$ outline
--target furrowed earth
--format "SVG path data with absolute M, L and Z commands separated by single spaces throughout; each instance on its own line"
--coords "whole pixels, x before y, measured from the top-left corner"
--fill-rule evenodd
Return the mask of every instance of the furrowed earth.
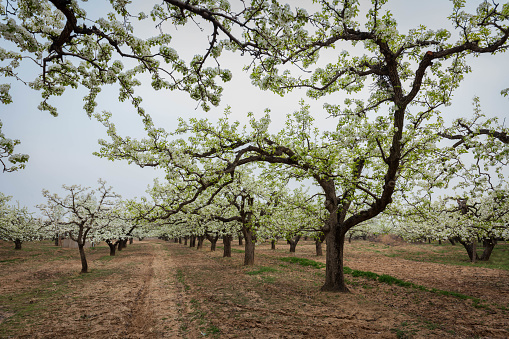
M 0 338 L 193 338 L 371 338 L 509 338 L 509 271 L 469 263 L 461 245 L 411 244 L 400 242 L 373 242 L 358 240 L 345 244 L 346 277 L 351 294 L 321 292 L 325 271 L 325 257 L 316 257 L 314 242 L 300 240 L 295 253 L 289 253 L 289 246 L 281 242 L 271 251 L 269 242 L 256 246 L 255 266 L 243 266 L 243 247 L 235 243 L 231 258 L 224 258 L 221 242 L 213 253 L 206 240 L 201 250 L 170 241 L 154 240 L 135 241 L 111 258 L 106 244 L 87 249 L 90 273 L 79 274 L 81 268 L 78 250 L 55 247 L 50 241 L 24 243 L 22 250 L 14 251 L 14 244 L 0 241 Z M 509 244 L 497 244 L 497 260 L 509 260 Z M 448 263 L 452 254 L 465 260 L 461 265 Z

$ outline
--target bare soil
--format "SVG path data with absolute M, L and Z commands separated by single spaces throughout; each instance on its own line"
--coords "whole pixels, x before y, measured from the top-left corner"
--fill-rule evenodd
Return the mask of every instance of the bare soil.
M 232 258 L 222 258 L 222 243 L 214 253 L 209 250 L 207 241 L 200 251 L 177 243 L 149 240 L 134 243 L 110 258 L 107 246 L 99 246 L 86 252 L 91 273 L 81 275 L 78 250 L 54 248 L 50 243 L 23 244 L 25 250 L 13 251 L 10 243 L 0 242 L 0 338 L 74 338 L 84 336 L 94 338 L 311 338 L 509 338 L 509 271 L 503 270 L 412 261 L 388 255 L 396 244 L 398 251 L 427 251 L 423 246 L 400 243 L 388 245 L 358 240 L 346 245 L 345 265 L 353 269 L 389 275 L 427 288 L 402 287 L 360 277 L 347 276 L 351 293 L 345 294 L 319 292 L 324 280 L 324 270 L 283 261 L 283 257 L 290 256 L 288 245 L 279 244 L 274 252 L 267 243 L 256 247 L 256 266 L 242 266 L 242 246 L 234 246 Z M 294 255 L 324 263 L 326 258 L 314 256 L 314 242 L 301 240 Z M 453 292 L 457 295 L 445 295 L 439 291 Z

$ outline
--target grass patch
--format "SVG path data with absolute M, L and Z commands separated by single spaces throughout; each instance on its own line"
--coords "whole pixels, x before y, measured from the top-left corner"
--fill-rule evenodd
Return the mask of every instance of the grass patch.
M 479 267 L 498 269 L 509 270 L 509 243 L 498 243 L 493 250 L 489 261 L 478 261 L 475 263 L 471 263 L 464 247 L 460 244 L 453 245 L 446 243 L 439 245 L 436 242 L 431 244 L 420 244 L 413 249 L 409 248 L 404 250 L 398 249 L 390 249 L 382 253 L 388 257 L 399 257 L 405 259 L 414 261 L 439 263 L 451 265 Z M 483 250 L 482 244 L 478 244 L 478 255 L 481 255 Z M 425 251 L 422 250 L 424 247 Z
M 258 270 L 246 272 L 246 274 L 251 275 L 256 275 L 261 274 L 267 272 L 277 272 L 277 269 L 271 267 L 267 267 L 261 266 Z
M 395 285 L 407 288 L 412 288 L 441 295 L 454 297 L 460 299 L 465 300 L 469 299 L 473 301 L 473 307 L 480 308 L 487 308 L 487 305 L 481 304 L 481 300 L 478 298 L 451 291 L 447 291 L 434 288 L 428 288 L 424 286 L 405 281 L 386 274 L 379 275 L 373 272 L 365 271 L 354 270 L 350 268 L 345 266 L 343 272 L 346 274 L 352 275 L 354 277 L 362 277 L 391 285 Z
M 325 268 L 325 264 L 312 260 L 304 258 L 294 257 L 282 257 L 284 258 L 280 258 L 280 260 L 285 262 L 296 263 L 302 266 L 309 266 L 313 267 L 317 269 Z

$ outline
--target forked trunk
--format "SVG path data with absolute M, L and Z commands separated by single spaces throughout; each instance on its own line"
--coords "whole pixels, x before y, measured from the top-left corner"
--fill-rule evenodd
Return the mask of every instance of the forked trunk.
M 295 253 L 296 249 L 296 247 L 301 237 L 300 235 L 288 240 L 287 241 L 287 242 L 290 246 L 290 251 L 291 253 Z
M 230 235 L 225 235 L 227 236 L 223 236 L 223 244 L 224 248 L 223 257 L 231 257 L 231 248 L 232 236 Z
M 325 283 L 321 289 L 322 291 L 345 292 L 350 292 L 345 283 L 343 268 L 343 259 L 345 235 L 340 229 L 340 227 L 332 227 L 331 231 L 327 234 L 326 241 L 326 276 Z
M 243 233 L 245 240 L 245 246 L 244 265 L 248 266 L 253 265 L 254 265 L 255 240 L 256 240 L 251 228 L 244 226 L 243 229 Z
M 489 239 L 483 239 L 483 242 L 484 250 L 479 260 L 484 261 L 488 261 L 494 248 L 497 243 L 496 239 L 492 238 L 487 238 Z
M 85 254 L 84 244 L 80 244 L 78 241 L 78 247 L 80 255 L 81 262 L 82 266 L 81 273 L 88 273 L 88 266 Z
M 468 241 L 459 240 L 459 242 L 463 245 L 466 250 L 470 260 L 473 263 L 480 259 L 479 258 L 476 251 L 476 240 L 472 241 L 466 242 Z

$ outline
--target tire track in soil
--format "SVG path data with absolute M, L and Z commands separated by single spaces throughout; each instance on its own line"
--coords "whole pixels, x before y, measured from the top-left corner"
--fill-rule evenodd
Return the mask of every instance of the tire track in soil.
M 153 265 L 155 256 L 153 254 L 149 262 L 147 262 L 142 274 L 144 277 L 141 288 L 137 291 L 134 299 L 126 316 L 127 320 L 125 325 L 125 329 L 120 337 L 131 338 L 146 338 L 153 326 L 154 319 L 148 307 L 148 296 L 152 281 L 154 277 L 154 270 Z
M 141 286 L 136 293 L 134 298 L 126 315 L 125 327 L 120 336 L 122 338 L 174 338 L 178 336 L 179 322 L 180 315 L 182 311 L 180 302 L 183 297 L 180 292 L 175 288 L 176 284 L 172 273 L 174 266 L 171 259 L 162 248 L 161 244 L 153 244 L 151 252 L 152 256 L 144 264 L 144 268 L 142 274 L 144 277 Z

